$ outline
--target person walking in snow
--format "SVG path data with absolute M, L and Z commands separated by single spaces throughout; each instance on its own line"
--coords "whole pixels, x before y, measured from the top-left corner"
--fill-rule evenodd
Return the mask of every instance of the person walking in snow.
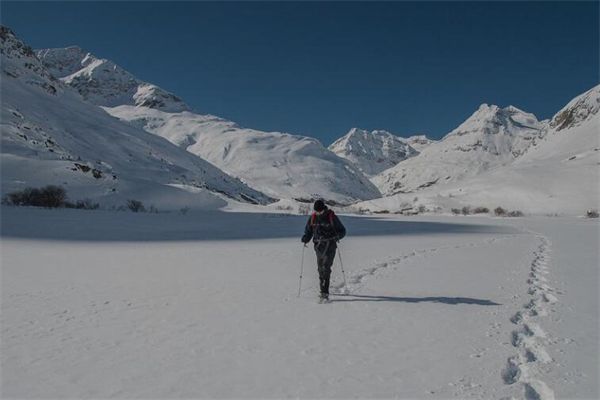
M 323 200 L 317 200 L 314 204 L 314 211 L 307 222 L 304 234 L 301 239 L 305 246 L 312 238 L 317 258 L 320 286 L 320 301 L 327 301 L 329 296 L 329 288 L 331 271 L 337 247 L 337 242 L 346 235 L 346 229 L 339 219 L 332 210 L 328 209 Z

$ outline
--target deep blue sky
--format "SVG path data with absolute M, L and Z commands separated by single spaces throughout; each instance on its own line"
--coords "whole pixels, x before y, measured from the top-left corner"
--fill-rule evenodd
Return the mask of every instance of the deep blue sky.
M 88 2 L 43 3 L 3 1 L 1 20 L 34 48 L 59 47 L 76 44 L 100 57 L 111 59 L 142 79 L 156 84 L 180 96 L 197 111 L 231 119 L 244 126 L 314 136 L 328 144 L 354 126 L 370 129 L 385 129 L 403 136 L 419 132 L 438 138 L 457 126 L 483 102 L 505 106 L 511 104 L 535 114 L 541 119 L 550 117 L 569 100 L 599 82 L 598 2 L 561 3 L 553 2 L 514 3 L 510 2 L 376 3 L 229 3 Z

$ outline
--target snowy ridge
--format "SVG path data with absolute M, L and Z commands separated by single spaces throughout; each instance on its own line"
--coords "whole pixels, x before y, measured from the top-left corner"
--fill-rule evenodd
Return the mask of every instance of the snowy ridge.
M 104 59 L 100 59 L 76 46 L 66 48 L 46 49 L 37 50 L 36 54 L 50 73 L 59 78 L 67 84 L 75 89 L 88 101 L 96 105 L 105 106 L 113 106 L 125 104 L 154 108 L 166 111 L 178 112 L 190 109 L 182 100 L 173 94 L 157 86 L 141 81 L 111 61 Z
M 352 128 L 346 135 L 338 139 L 332 144 L 328 148 L 337 155 L 350 161 L 368 176 L 372 176 L 394 166 L 401 161 L 416 155 L 417 151 L 409 144 L 409 140 L 394 135 L 386 131 L 382 130 L 367 131 L 357 128 Z M 426 137 L 410 137 L 416 143 L 426 143 Z
M 52 76 L 37 58 L 31 49 L 18 39 L 7 27 L 0 30 L 2 71 L 1 88 L 2 93 L 1 136 L 2 190 L 3 194 L 29 186 L 41 186 L 52 184 L 64 186 L 72 200 L 91 198 L 105 205 L 116 204 L 122 205 L 126 199 L 136 199 L 165 208 L 188 206 L 199 208 L 221 206 L 225 203 L 219 196 L 224 196 L 242 201 L 263 204 L 273 200 L 229 176 L 207 162 L 173 145 L 167 141 L 117 120 L 98 107 L 83 101 L 80 95 Z
M 429 145 L 417 156 L 404 161 L 374 177 L 373 181 L 384 195 L 391 195 L 401 192 L 412 192 L 443 183 L 458 181 L 496 167 L 510 163 L 525 152 L 532 142 L 542 135 L 545 124 L 538 121 L 534 115 L 520 110 L 512 106 L 503 108 L 493 105 L 482 104 L 472 116 L 438 142 Z
M 347 161 L 337 156 L 322 146 L 320 142 L 312 138 L 275 132 L 267 132 L 239 127 L 237 124 L 211 115 L 200 115 L 189 112 L 169 113 L 144 107 L 121 106 L 105 109 L 112 115 L 154 134 L 161 136 L 212 163 L 232 175 L 238 177 L 250 185 L 274 197 L 308 200 L 321 197 L 341 203 L 350 203 L 362 199 L 370 199 L 380 197 L 379 191 L 359 170 Z

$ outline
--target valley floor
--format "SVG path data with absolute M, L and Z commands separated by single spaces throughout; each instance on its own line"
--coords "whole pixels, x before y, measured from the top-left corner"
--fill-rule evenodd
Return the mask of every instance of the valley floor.
M 341 246 L 348 285 L 343 288 L 340 264 L 335 262 L 332 304 L 317 304 L 317 277 L 314 252 L 306 248 L 302 295 L 296 298 L 302 248 L 299 240 L 307 217 L 251 213 L 141 214 L 95 211 L 2 208 L 1 345 L 2 361 L 1 392 L 2 398 L 307 398 L 538 398 L 599 398 L 598 381 L 598 221 L 572 218 L 384 217 L 380 218 L 340 216 L 349 231 Z

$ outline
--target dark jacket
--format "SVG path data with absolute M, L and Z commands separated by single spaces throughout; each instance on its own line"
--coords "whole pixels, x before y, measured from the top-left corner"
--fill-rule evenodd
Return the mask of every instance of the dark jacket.
M 306 225 L 304 234 L 301 240 L 304 243 L 308 243 L 312 238 L 314 243 L 317 243 L 327 241 L 336 241 L 343 238 L 346 234 L 346 229 L 339 219 L 331 209 L 325 209 L 325 211 L 320 215 L 313 213 L 309 218 Z

